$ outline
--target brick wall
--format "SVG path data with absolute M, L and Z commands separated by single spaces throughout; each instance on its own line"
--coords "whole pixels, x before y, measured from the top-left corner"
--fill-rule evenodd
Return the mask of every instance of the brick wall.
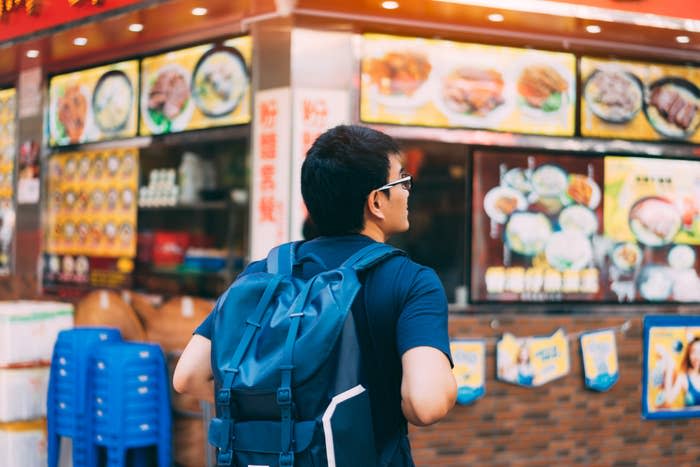
M 641 419 L 642 341 L 642 316 L 546 315 L 496 315 L 452 315 L 450 322 L 450 337 L 455 338 L 496 338 L 507 331 L 517 336 L 548 335 L 561 326 L 569 334 L 608 327 L 619 327 L 628 319 L 632 325 L 625 334 L 616 333 L 620 379 L 608 392 L 598 393 L 584 388 L 578 338 L 570 343 L 571 370 L 568 376 L 540 387 L 526 388 L 495 381 L 495 341 L 491 339 L 487 342 L 486 396 L 469 406 L 457 405 L 443 421 L 431 427 L 411 429 L 411 441 L 417 466 L 568 466 L 572 465 L 613 466 L 683 466 L 700 465 L 700 419 L 649 421 Z

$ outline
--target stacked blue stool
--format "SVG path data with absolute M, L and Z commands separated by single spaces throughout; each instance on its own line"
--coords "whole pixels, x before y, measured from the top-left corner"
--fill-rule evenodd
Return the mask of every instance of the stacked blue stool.
M 61 437 L 69 437 L 72 441 L 72 457 L 74 467 L 90 467 L 96 465 L 96 450 L 92 442 L 91 409 L 92 387 L 89 376 L 89 361 L 94 349 L 104 343 L 121 341 L 121 334 L 117 328 L 76 328 L 62 331 L 57 336 L 52 357 L 47 401 L 48 443 L 48 467 L 54 467 L 58 465 Z
M 144 455 L 142 448 L 150 446 L 157 447 L 158 467 L 169 467 L 171 463 L 171 411 L 169 397 L 169 383 L 165 358 L 160 347 L 156 344 L 125 342 L 108 342 L 96 348 L 90 360 L 90 374 L 93 385 L 92 414 L 93 442 L 106 450 L 108 467 L 121 467 L 126 465 L 127 451 L 132 450 Z M 144 463 L 142 456 L 134 458 L 134 463 Z

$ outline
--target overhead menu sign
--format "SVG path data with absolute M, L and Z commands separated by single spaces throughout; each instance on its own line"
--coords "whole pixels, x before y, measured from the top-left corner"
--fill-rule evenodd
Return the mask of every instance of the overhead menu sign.
M 477 128 L 502 131 L 549 135 L 573 135 L 575 122 L 576 62 L 573 54 L 443 41 L 372 34 L 365 34 L 363 44 L 361 88 L 361 119 L 366 122 L 424 126 Z

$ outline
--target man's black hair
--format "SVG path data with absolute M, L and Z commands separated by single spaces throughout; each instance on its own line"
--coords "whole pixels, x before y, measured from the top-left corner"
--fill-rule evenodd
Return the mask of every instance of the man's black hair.
M 301 170 L 301 186 L 303 198 L 320 235 L 341 235 L 358 233 L 364 228 L 364 207 L 367 197 L 371 191 L 387 183 L 390 167 L 390 155 L 399 154 L 400 149 L 397 144 L 390 136 L 372 129 L 356 125 L 340 125 L 328 130 L 318 137 L 309 150 Z

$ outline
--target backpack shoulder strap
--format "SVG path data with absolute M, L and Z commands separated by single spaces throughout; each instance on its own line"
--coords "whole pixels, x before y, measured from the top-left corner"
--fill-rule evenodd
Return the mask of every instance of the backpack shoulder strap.
M 295 263 L 296 251 L 301 241 L 282 244 L 272 249 L 268 254 L 266 262 L 267 272 L 272 274 L 291 275 Z
M 347 259 L 340 267 L 349 267 L 357 271 L 361 271 L 369 269 L 386 259 L 392 256 L 404 255 L 407 254 L 403 251 L 387 244 L 381 243 L 373 243 L 359 250 Z

